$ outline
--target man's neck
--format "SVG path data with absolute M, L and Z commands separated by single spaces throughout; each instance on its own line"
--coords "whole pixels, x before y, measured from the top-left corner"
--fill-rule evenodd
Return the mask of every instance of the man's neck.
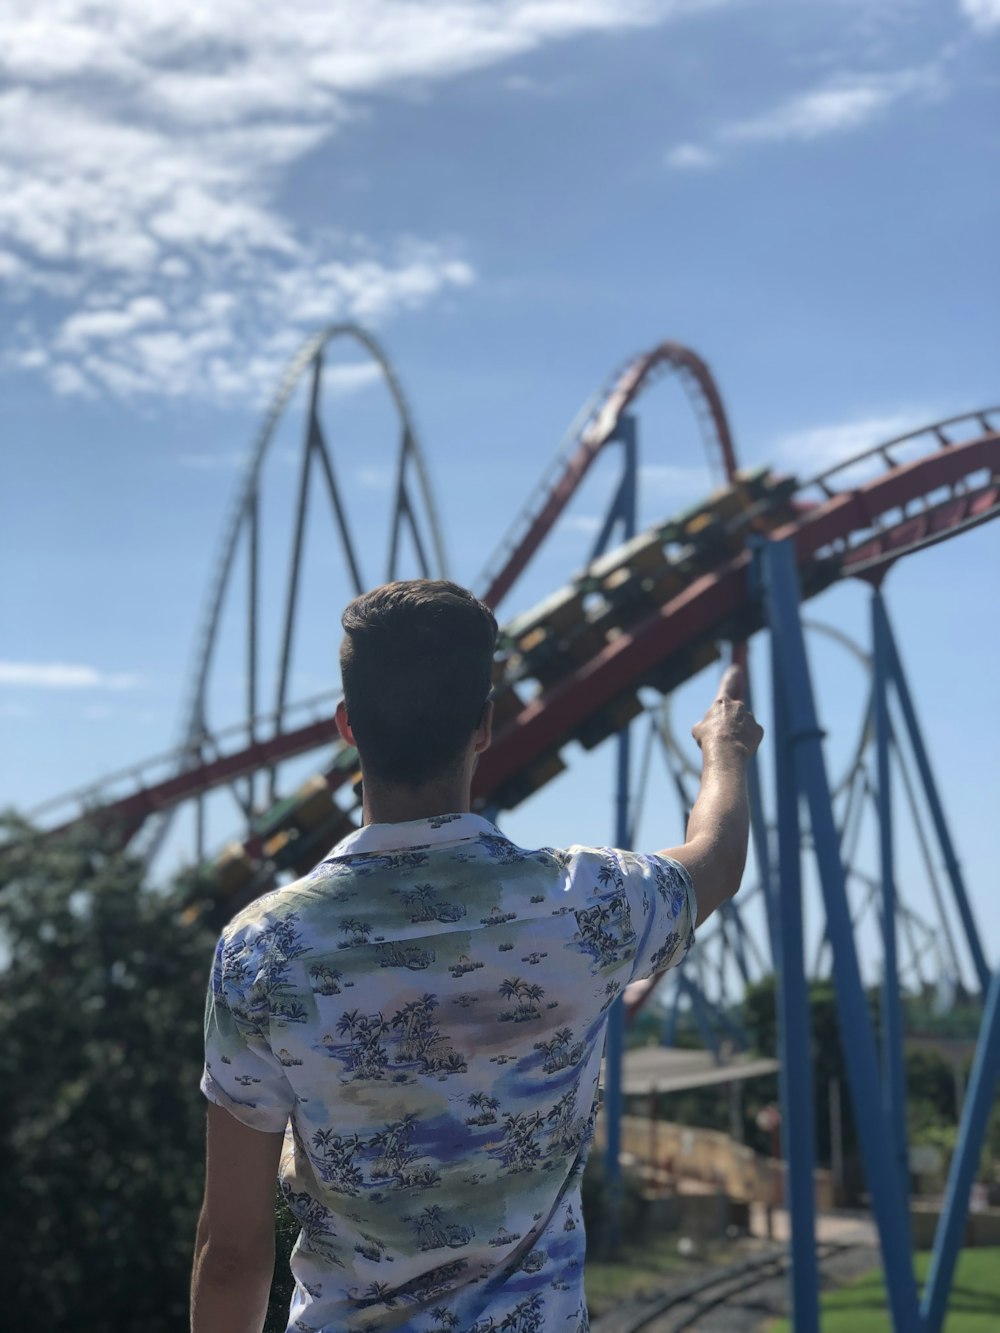
M 387 786 L 364 780 L 363 821 L 365 825 L 372 824 L 399 823 L 431 818 L 438 815 L 469 812 L 471 806 L 470 783 L 454 777 L 450 781 L 413 788 Z

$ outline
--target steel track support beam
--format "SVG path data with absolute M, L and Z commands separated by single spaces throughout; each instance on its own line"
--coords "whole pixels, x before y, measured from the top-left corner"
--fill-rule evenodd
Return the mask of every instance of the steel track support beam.
M 397 474 L 393 513 L 392 517 L 386 581 L 390 582 L 395 580 L 396 576 L 400 526 L 405 498 L 405 470 L 407 458 L 407 432 L 404 425 Z
M 798 739 L 789 717 L 788 692 L 796 686 L 776 644 L 772 648 L 772 682 L 778 858 L 776 888 L 778 926 L 776 954 L 780 1100 L 782 1119 L 781 1143 L 786 1164 L 786 1197 L 789 1210 L 792 1258 L 791 1280 L 792 1322 L 797 1333 L 819 1333 L 818 1276 L 815 1254 L 815 1118 L 809 994 L 805 973 L 801 862 L 800 795 L 795 772 L 795 747 Z M 783 594 L 765 561 L 764 582 L 768 607 Z
M 605 1053 L 605 1109 L 607 1120 L 606 1158 L 605 1171 L 608 1190 L 608 1214 L 605 1231 L 605 1252 L 609 1251 L 608 1239 L 620 1236 L 623 1192 L 621 1168 L 621 1124 L 624 1106 L 622 1075 L 626 1020 L 623 997 L 619 996 L 612 1004 L 608 1017 Z M 622 446 L 622 477 L 601 534 L 606 546 L 616 525 L 620 524 L 625 542 L 634 537 L 637 525 L 637 435 L 635 418 L 626 414 L 620 420 L 616 435 Z M 631 789 L 631 726 L 626 726 L 617 735 L 615 802 L 615 846 L 625 849 L 630 847 L 632 794 Z M 592 560 L 602 553 L 595 550 Z
M 355 595 L 359 596 L 365 589 L 349 528 L 346 514 L 330 456 L 314 404 L 310 419 L 310 444 L 319 460 L 329 493 L 345 559 L 349 568 Z
M 620 994 L 611 1005 L 608 1015 L 605 1048 L 605 1081 L 606 1153 L 605 1174 L 607 1186 L 607 1214 L 602 1240 L 605 1253 L 611 1254 L 620 1236 L 623 1199 L 623 1186 L 621 1166 L 621 1128 L 624 1109 L 623 1080 L 623 1064 L 626 1019 L 623 999 Z M 628 727 L 617 736 L 616 826 L 616 845 L 623 848 L 627 841 L 628 802 L 630 771 L 630 733 Z
M 982 947 L 979 934 L 935 780 L 898 648 L 888 617 L 884 614 L 884 633 L 891 664 L 892 677 L 911 746 L 941 850 L 981 992 L 985 996 L 991 976 Z
M 841 854 L 799 610 L 800 597 L 793 542 L 787 539 L 762 543 L 766 608 L 778 678 L 776 682 L 785 721 L 786 757 L 792 761 L 786 768 L 794 791 L 806 798 L 833 956 L 833 976 L 843 1050 L 868 1185 L 879 1230 L 890 1309 L 895 1333 L 911 1333 L 921 1329 L 909 1236 L 888 1126 L 877 1094 L 880 1082 L 878 1052 L 854 940 Z M 794 1260 L 814 1270 L 815 1252 L 804 1255 L 793 1246 Z M 811 1068 L 792 1071 L 792 1077 L 811 1077 Z
M 962 1245 L 971 1189 L 977 1168 L 988 1121 L 1000 1079 L 1000 972 L 998 968 L 990 983 L 961 1120 L 956 1148 L 950 1167 L 943 1208 L 936 1233 L 930 1268 L 921 1307 L 927 1333 L 939 1333 L 946 1313 L 957 1257 Z
M 756 753 L 751 757 L 748 772 L 748 787 L 751 836 L 758 870 L 760 887 L 764 898 L 764 915 L 771 955 L 772 966 L 776 971 L 780 955 L 780 921 L 776 903 L 777 887 L 775 882 L 770 833 L 764 809 L 759 758 Z M 762 562 L 756 554 L 749 570 L 750 595 L 759 597 L 763 594 L 762 581 L 763 575 Z M 753 704 L 750 674 L 748 669 L 746 673 L 746 706 L 752 710 Z
M 909 773 L 905 754 L 894 736 L 894 748 L 901 777 L 911 815 L 911 819 L 938 915 L 938 921 L 955 983 L 959 985 L 962 972 L 961 964 L 951 924 L 944 900 L 941 887 L 925 833 L 920 810 L 917 803 L 915 788 Z
M 294 532 L 282 639 L 278 682 L 275 706 L 275 729 L 280 731 L 287 692 L 304 533 L 307 512 L 313 445 L 312 421 L 316 411 L 321 375 L 321 357 L 317 355 L 314 365 L 310 404 L 310 417 L 302 450 Z M 269 798 L 272 803 L 276 798 L 276 771 L 271 767 L 268 787 Z
M 874 673 L 874 707 L 880 867 L 881 928 L 883 951 L 883 973 L 881 993 L 882 1091 L 886 1119 L 891 1128 L 893 1151 L 905 1215 L 909 1222 L 909 1177 L 904 1054 L 904 1026 L 899 983 L 897 951 L 897 896 L 895 872 L 891 753 L 891 724 L 889 711 L 890 651 L 886 635 L 887 620 L 881 592 L 875 587 L 871 599 L 872 645 Z

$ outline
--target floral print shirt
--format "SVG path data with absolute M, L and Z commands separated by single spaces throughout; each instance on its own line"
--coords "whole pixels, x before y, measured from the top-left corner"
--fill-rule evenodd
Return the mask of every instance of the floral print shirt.
M 484 818 L 465 813 L 393 825 L 369 825 L 348 836 L 308 875 L 251 903 L 224 930 L 216 951 L 206 1011 L 205 1095 L 249 1127 L 286 1134 L 280 1169 L 280 1191 L 302 1228 L 290 1263 L 296 1280 L 288 1333 L 343 1333 L 347 1330 L 457 1330 L 461 1333 L 581 1333 L 588 1328 L 583 1288 L 584 1237 L 579 1183 L 593 1133 L 606 1012 L 628 983 L 680 962 L 693 940 L 695 897 L 685 869 L 667 858 L 606 848 L 521 849 Z

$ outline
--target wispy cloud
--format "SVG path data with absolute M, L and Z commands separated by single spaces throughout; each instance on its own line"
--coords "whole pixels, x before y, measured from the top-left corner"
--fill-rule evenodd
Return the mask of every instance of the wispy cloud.
M 665 155 L 666 164 L 676 169 L 705 168 L 717 165 L 724 159 L 726 150 L 748 144 L 807 142 L 823 137 L 858 130 L 902 100 L 940 96 L 945 90 L 946 84 L 941 65 L 933 63 L 921 67 L 877 73 L 841 73 L 817 88 L 805 90 L 762 112 L 720 125 L 710 137 L 710 146 L 688 143 L 679 144 Z
M 231 450 L 219 453 L 203 452 L 191 452 L 179 454 L 176 461 L 182 467 L 203 471 L 236 471 L 248 466 L 251 455 L 246 451 Z
M 701 146 L 691 143 L 682 143 L 669 150 L 665 157 L 665 161 L 668 166 L 678 169 L 697 170 L 704 170 L 717 164 L 718 159 L 716 154 Z
M 708 467 L 699 465 L 659 464 L 640 465 L 639 473 L 644 489 L 662 501 L 678 501 L 682 503 L 708 495 L 714 487 Z
M 982 32 L 987 32 L 1000 26 L 1000 0 L 960 0 L 960 8 L 975 30 Z
M 790 140 L 811 140 L 822 136 L 858 129 L 888 107 L 906 97 L 929 94 L 941 90 L 941 75 L 935 66 L 876 74 L 844 75 L 822 88 L 802 93 L 760 115 L 727 125 L 720 132 L 720 139 L 731 142 L 780 142 Z
M 596 535 L 600 530 L 604 522 L 603 516 L 589 514 L 575 514 L 565 516 L 562 521 L 562 525 L 565 531 L 590 535 Z
M 170 5 L 164 0 L 62 0 L 39 20 L 36 4 L 15 0 L 0 8 L 0 284 L 13 311 L 0 342 L 0 354 L 9 368 L 42 374 L 62 394 L 242 396 L 269 392 L 276 370 L 304 330 L 324 321 L 355 318 L 373 324 L 475 283 L 475 269 L 457 243 L 433 238 L 372 244 L 365 239 L 297 225 L 280 202 L 283 175 L 337 133 L 349 132 L 365 94 L 452 77 L 575 35 L 644 25 L 712 4 L 714 0 L 580 0 L 573 4 L 518 0 L 484 6 L 476 0 L 340 0 L 292 0 L 278 7 L 238 0 L 198 7 Z
M 802 479 L 819 473 L 860 453 L 924 425 L 935 418 L 934 410 L 913 408 L 890 414 L 867 416 L 840 423 L 810 428 L 790 433 L 779 438 L 770 451 L 771 460 L 780 466 L 787 467 Z
M 365 488 L 378 491 L 387 491 L 395 484 L 396 470 L 391 466 L 368 466 L 357 469 L 354 474 L 358 483 Z
M 101 690 L 126 690 L 138 687 L 142 682 L 138 675 L 130 673 L 108 673 L 88 665 L 61 663 L 35 663 L 0 661 L 0 686 L 62 690 L 96 689 Z

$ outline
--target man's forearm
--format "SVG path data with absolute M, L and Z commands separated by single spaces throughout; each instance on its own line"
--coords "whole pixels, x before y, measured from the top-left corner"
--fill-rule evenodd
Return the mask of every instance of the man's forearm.
M 214 1250 L 208 1237 L 199 1231 L 194 1260 L 191 1299 L 191 1333 L 260 1333 L 265 1320 L 274 1266 L 274 1245 L 261 1249 L 259 1253 L 235 1255 Z
M 686 840 L 710 873 L 720 897 L 732 897 L 739 887 L 745 865 L 749 835 L 749 802 L 747 782 L 748 757 L 740 747 L 722 744 L 705 748 L 701 787 L 689 818 Z

